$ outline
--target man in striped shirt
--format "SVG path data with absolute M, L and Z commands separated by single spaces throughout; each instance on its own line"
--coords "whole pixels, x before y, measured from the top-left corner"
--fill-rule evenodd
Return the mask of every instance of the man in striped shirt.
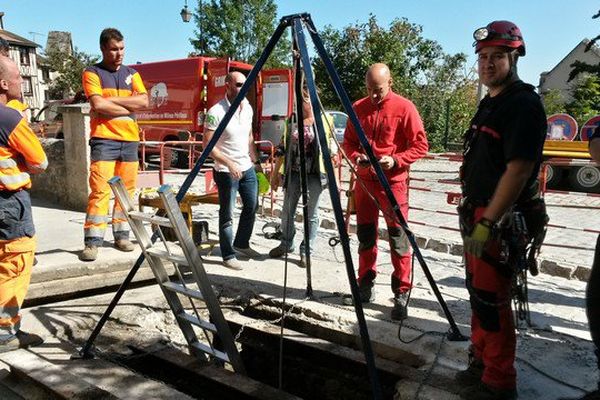
M 89 197 L 86 218 L 84 226 L 84 249 L 80 256 L 82 261 L 93 261 L 97 258 L 98 248 L 103 242 L 108 220 L 110 189 L 107 181 L 114 176 L 120 176 L 131 197 L 135 191 L 138 167 L 139 130 L 134 112 L 148 106 L 148 97 L 140 75 L 133 69 L 123 64 L 125 44 L 122 34 L 114 28 L 108 28 L 103 30 L 100 36 L 100 46 L 102 53 L 102 62 L 87 68 L 83 74 L 83 88 L 92 108 L 91 117 L 91 161 L 89 182 L 91 191 Z M 134 247 L 129 240 L 129 227 L 120 206 L 117 202 L 113 208 L 112 227 L 116 248 L 123 251 L 133 251 Z
M 23 117 L 18 111 L 5 106 L 11 100 L 21 98 L 21 86 L 22 80 L 17 65 L 7 57 L 0 55 L 0 352 L 8 351 L 40 344 L 44 341 L 38 335 L 26 333 L 20 330 L 21 320 L 20 309 L 29 286 L 36 245 L 35 232 L 31 209 L 31 202 L 28 190 L 31 186 L 30 173 L 36 173 L 45 170 L 48 164 L 46 156 L 39 141 Z

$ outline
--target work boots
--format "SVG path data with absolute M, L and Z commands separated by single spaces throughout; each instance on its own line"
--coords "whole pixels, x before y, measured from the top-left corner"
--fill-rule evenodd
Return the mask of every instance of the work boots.
M 467 400 L 512 400 L 517 399 L 517 393 L 516 389 L 502 389 L 494 388 L 481 382 L 479 384 L 472 386 L 467 387 L 460 391 L 460 397 Z
M 403 320 L 407 318 L 408 292 L 403 293 L 395 294 L 393 301 L 394 302 L 394 306 L 391 311 L 391 319 L 398 321 Z
M 126 239 L 119 239 L 114 242 L 115 248 L 124 252 L 129 252 L 134 251 L 135 247 L 131 242 L 130 240 Z
M 359 284 L 359 288 L 360 298 L 362 303 L 370 303 L 375 301 L 374 281 L 365 279 L 363 278 Z
M 276 247 L 270 250 L 269 253 L 269 257 L 272 258 L 279 258 L 283 256 L 287 253 L 293 253 L 294 251 L 294 247 L 286 249 L 286 245 L 281 244 Z
M 455 378 L 456 382 L 460 384 L 463 387 L 474 386 L 479 384 L 483 375 L 484 367 L 483 361 L 474 357 L 471 353 L 469 356 L 469 364 L 467 369 L 456 373 Z
M 84 249 L 81 253 L 79 257 L 81 261 L 92 261 L 96 260 L 98 254 L 98 250 L 97 246 L 90 245 L 86 245 Z
M 8 341 L 0 342 L 0 353 L 19 349 L 20 348 L 27 348 L 40 345 L 44 342 L 43 338 L 38 335 L 29 333 L 20 330 L 16 333 L 15 337 Z

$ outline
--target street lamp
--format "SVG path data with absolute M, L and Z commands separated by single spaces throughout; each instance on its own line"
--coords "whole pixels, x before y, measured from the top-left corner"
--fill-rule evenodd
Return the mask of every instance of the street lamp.
M 185 4 L 183 9 L 181 10 L 180 14 L 183 22 L 187 23 L 191 20 L 192 16 L 192 13 L 188 10 L 187 1 L 188 0 L 185 0 Z

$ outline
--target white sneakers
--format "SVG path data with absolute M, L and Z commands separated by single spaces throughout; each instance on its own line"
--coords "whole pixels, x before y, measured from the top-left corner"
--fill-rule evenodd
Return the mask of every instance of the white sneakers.
M 223 265 L 227 268 L 234 270 L 243 270 L 241 262 L 235 258 L 230 258 L 232 259 L 225 260 L 223 261 Z
M 251 259 L 259 260 L 264 259 L 263 255 L 250 247 L 246 248 L 241 248 L 234 246 L 232 247 L 240 256 Z M 235 270 L 243 270 L 242 264 L 236 257 L 223 261 L 223 265 L 227 268 Z

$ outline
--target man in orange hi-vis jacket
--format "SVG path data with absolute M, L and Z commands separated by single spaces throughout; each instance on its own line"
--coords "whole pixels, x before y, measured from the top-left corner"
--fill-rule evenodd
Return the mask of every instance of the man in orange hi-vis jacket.
M 102 54 L 102 62 L 87 68 L 83 74 L 83 88 L 92 108 L 91 119 L 91 161 L 89 182 L 91 191 L 89 197 L 86 218 L 84 226 L 84 241 L 85 247 L 80 256 L 82 261 L 92 261 L 97 258 L 98 248 L 103 242 L 108 220 L 110 189 L 107 181 L 114 176 L 120 176 L 131 197 L 135 190 L 138 167 L 139 130 L 134 112 L 148 106 L 148 97 L 140 75 L 133 69 L 122 64 L 124 56 L 124 39 L 121 33 L 112 27 L 103 30 L 100 36 L 100 46 Z M 134 247 L 129 240 L 129 227 L 119 204 L 115 203 L 112 216 L 112 225 L 116 248 L 123 251 L 133 251 Z
M 28 190 L 31 186 L 30 173 L 42 172 L 48 165 L 47 159 L 40 143 L 22 115 L 18 111 L 6 106 L 9 100 L 20 99 L 22 79 L 16 64 L 7 57 L 0 55 L 0 352 L 8 351 L 40 344 L 44 341 L 36 334 L 29 334 L 20 330 L 21 317 L 19 312 L 29 286 L 36 244 L 34 224 L 32 219 L 31 202 Z

